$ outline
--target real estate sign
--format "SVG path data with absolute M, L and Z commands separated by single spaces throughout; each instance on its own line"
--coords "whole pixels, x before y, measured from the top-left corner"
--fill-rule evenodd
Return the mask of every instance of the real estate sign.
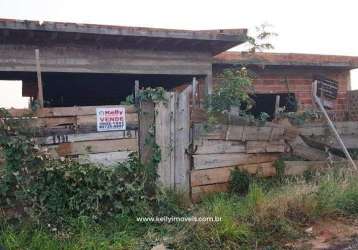
M 97 131 L 105 131 L 122 130 L 126 130 L 125 109 L 124 107 L 107 107 L 105 108 L 96 108 L 97 124 Z

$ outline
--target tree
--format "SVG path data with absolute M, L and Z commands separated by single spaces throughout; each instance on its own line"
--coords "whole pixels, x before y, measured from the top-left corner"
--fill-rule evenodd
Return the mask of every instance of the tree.
M 257 52 L 261 52 L 265 50 L 270 50 L 274 49 L 274 45 L 269 41 L 274 37 L 278 36 L 278 34 L 274 32 L 269 30 L 273 26 L 267 23 L 264 23 L 260 25 L 255 27 L 255 31 L 253 36 L 248 35 L 248 38 L 247 43 L 249 47 L 248 52 L 253 53 Z

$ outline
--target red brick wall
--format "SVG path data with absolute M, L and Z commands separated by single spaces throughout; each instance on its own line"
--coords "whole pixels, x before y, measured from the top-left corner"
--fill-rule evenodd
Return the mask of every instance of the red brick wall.
M 349 120 L 356 121 L 358 121 L 358 90 L 353 90 L 355 91 L 348 91 L 348 114 Z
M 350 70 L 334 69 L 317 69 L 306 67 L 305 68 L 301 67 L 272 68 L 266 67 L 265 69 L 255 68 L 250 68 L 250 72 L 254 75 L 254 82 L 253 82 L 256 93 L 285 93 L 289 92 L 294 93 L 299 104 L 299 108 L 302 109 L 312 107 L 311 88 L 313 79 L 315 75 L 321 75 L 333 80 L 336 80 L 339 84 L 338 96 L 337 100 L 333 101 L 333 110 L 337 120 L 342 120 L 346 118 L 347 114 L 347 86 L 349 79 Z M 218 75 L 222 69 L 214 66 L 214 75 Z M 214 86 L 218 81 L 214 79 Z

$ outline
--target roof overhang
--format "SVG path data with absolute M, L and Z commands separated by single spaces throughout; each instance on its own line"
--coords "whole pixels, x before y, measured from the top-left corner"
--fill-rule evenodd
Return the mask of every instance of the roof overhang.
M 175 51 L 205 51 L 215 55 L 231 48 L 245 42 L 247 38 L 247 29 L 241 29 L 203 30 L 188 30 L 166 29 L 135 27 L 86 24 L 55 22 L 45 22 L 22 20 L 0 19 L 0 41 L 3 43 L 44 43 L 49 44 L 54 43 L 89 44 L 94 43 L 105 47 L 109 46 L 127 49 L 162 50 Z
M 291 66 L 314 67 L 327 67 L 338 68 L 353 69 L 358 68 L 358 57 L 347 56 L 327 55 L 308 54 L 286 53 L 264 53 L 260 52 L 256 53 L 240 52 L 224 52 L 214 57 L 214 64 L 243 65 L 273 66 Z

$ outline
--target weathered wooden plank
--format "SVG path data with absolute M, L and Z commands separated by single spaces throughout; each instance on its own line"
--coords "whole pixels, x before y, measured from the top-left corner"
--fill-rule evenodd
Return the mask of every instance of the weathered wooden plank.
M 342 135 L 341 138 L 343 141 L 345 146 L 349 149 L 358 149 L 358 135 Z M 332 136 L 331 140 L 330 147 L 337 149 L 342 150 L 342 148 L 337 140 Z
M 213 184 L 220 183 L 225 183 L 230 181 L 231 171 L 237 168 L 242 171 L 246 171 L 251 174 L 255 175 L 261 173 L 267 173 L 268 171 L 264 172 L 260 169 L 267 168 L 271 169 L 274 168 L 274 162 L 269 162 L 265 163 L 253 164 L 248 164 L 242 165 L 235 167 L 225 167 L 215 168 L 200 170 L 195 170 L 191 171 L 191 183 L 192 187 L 196 186 Z
M 76 117 L 70 116 L 66 117 L 61 117 L 41 118 L 36 118 L 29 120 L 29 125 L 32 127 L 46 127 L 50 128 L 51 127 L 55 127 L 69 125 L 76 125 L 77 121 Z
M 194 143 L 194 149 L 196 149 L 194 153 L 195 154 L 210 154 L 229 153 L 241 153 L 246 152 L 246 148 L 245 143 L 237 141 L 214 140 L 203 139 L 201 140 L 196 140 Z
M 31 116 L 35 113 L 32 110 L 28 109 L 21 109 L 11 108 L 6 110 L 10 113 L 11 116 L 15 117 L 30 116 Z
M 226 138 L 227 125 L 223 125 L 221 124 L 209 126 L 207 127 L 203 125 L 205 124 L 194 124 L 193 127 L 193 136 L 194 140 L 201 139 L 201 138 L 212 139 L 221 140 L 225 140 Z
M 198 108 L 193 108 L 191 112 L 191 122 L 194 123 L 202 123 L 207 121 L 208 117 L 207 113 L 204 109 Z
M 132 138 L 137 138 L 137 130 L 126 130 L 124 131 L 119 131 L 99 132 L 93 133 L 65 134 L 61 134 L 45 137 L 36 138 L 37 143 L 44 145 L 58 144 L 68 142 L 92 141 L 95 140 L 111 140 L 115 139 Z
M 320 127 L 300 127 L 298 128 L 300 136 L 301 135 L 307 136 L 316 135 L 328 135 L 330 132 L 328 127 L 322 126 Z
M 271 132 L 273 128 L 271 127 L 261 126 L 263 127 L 257 126 L 246 126 L 243 133 L 243 139 L 244 141 L 257 140 L 269 140 L 270 138 Z
M 304 159 L 314 161 L 323 161 L 327 159 L 329 155 L 325 152 L 321 150 L 313 148 L 307 145 L 301 138 L 302 137 L 297 137 L 295 141 L 293 141 L 290 145 L 292 149 L 292 154 L 303 158 Z
M 279 153 L 285 152 L 285 143 L 282 139 L 281 141 L 247 141 L 246 144 L 246 152 L 249 153 L 255 153 L 274 152 L 281 152 Z
M 96 115 L 96 108 L 102 108 L 119 107 L 115 105 L 110 105 L 106 106 L 87 106 L 65 107 L 45 108 L 39 109 L 35 114 L 39 117 L 48 117 L 67 116 L 79 116 L 92 115 Z M 133 113 L 137 112 L 137 110 L 134 105 L 126 106 L 121 105 L 121 107 L 125 107 L 126 113 Z
M 171 174 L 170 179 L 172 184 L 171 186 L 175 188 L 175 169 L 176 165 L 175 160 L 175 144 L 176 118 L 176 111 L 177 113 L 176 107 L 177 93 L 175 92 L 171 92 L 170 95 L 169 105 L 170 111 L 170 143 L 172 146 L 170 156 L 170 162 Z
M 234 126 L 230 125 L 232 126 L 228 126 L 226 135 L 225 139 L 228 140 L 238 140 L 242 141 L 243 139 L 245 127 L 243 126 Z
M 92 133 L 96 133 L 97 131 L 97 127 L 96 123 L 91 125 L 83 125 L 77 126 L 71 125 L 54 127 L 46 128 L 48 127 L 34 128 L 34 132 L 37 137 L 41 137 L 56 136 L 61 135 L 59 136 L 70 134 L 79 134 Z M 132 124 L 128 123 L 126 124 L 127 130 L 138 130 L 139 125 L 138 124 Z
M 114 152 L 102 153 L 92 154 L 80 155 L 78 156 L 78 160 L 81 164 L 85 163 L 100 164 L 98 165 L 108 166 L 112 166 L 118 163 L 120 163 L 124 162 L 128 160 L 129 154 L 133 152 L 131 151 L 123 151 L 119 152 Z
M 318 170 L 322 170 L 330 166 L 329 165 L 329 164 L 333 165 L 337 165 L 338 164 L 344 166 L 349 166 L 350 163 L 347 161 L 335 161 L 331 163 L 329 163 L 326 161 L 284 161 L 284 174 L 288 176 L 301 175 L 305 173 L 303 172 L 310 170 L 314 171 Z M 358 161 L 355 161 L 357 165 Z
M 314 161 L 320 161 L 328 159 L 328 154 L 323 151 L 307 146 L 307 145 L 298 144 L 293 146 L 292 147 L 292 154 L 303 158 L 304 159 Z
M 197 155 L 193 155 L 194 169 L 205 169 L 221 167 L 233 166 L 258 163 L 269 162 L 277 160 L 280 154 L 276 153 L 254 154 L 239 153 L 237 154 L 219 154 Z
M 155 121 L 155 130 L 156 144 L 160 147 L 161 151 L 161 160 L 158 166 L 157 172 L 159 176 L 159 181 L 164 187 L 173 188 L 174 186 L 174 166 L 171 165 L 171 157 L 173 153 L 174 155 L 173 149 L 171 133 L 171 123 L 172 119 L 171 110 L 172 105 L 171 104 L 175 100 L 170 96 L 173 96 L 169 93 L 166 93 L 166 97 L 168 101 L 168 104 L 158 103 L 155 106 L 155 110 L 156 114 Z
M 111 140 L 89 141 L 75 142 L 69 143 L 65 143 L 54 146 L 49 146 L 49 152 L 56 156 L 63 156 L 76 155 L 96 153 L 101 153 L 119 151 L 138 151 L 138 141 L 135 137 L 134 139 L 127 139 Z
M 303 136 L 303 138 L 307 144 L 312 144 L 312 146 L 314 145 L 319 148 L 323 148 L 327 147 L 332 148 L 339 150 L 343 150 L 336 138 L 332 135 L 326 135 L 324 136 L 311 136 L 309 137 Z M 345 146 L 349 149 L 357 149 L 358 147 L 358 135 L 352 134 L 348 135 L 342 135 L 340 136 Z
M 191 194 L 192 202 L 196 203 L 197 202 L 198 202 L 204 197 L 209 194 L 214 193 L 223 192 L 227 192 L 229 188 L 229 183 L 219 183 L 221 184 L 216 184 L 201 186 L 197 186 L 192 188 Z
M 330 134 L 331 132 L 327 124 L 325 123 L 306 123 L 306 124 L 299 126 L 298 127 L 299 130 L 301 135 L 309 136 L 313 135 L 318 136 L 322 136 Z M 341 135 L 358 134 L 358 123 L 353 121 L 346 121 L 342 122 L 335 122 L 334 124 L 339 134 Z
M 284 137 L 285 132 L 285 128 L 283 127 L 273 127 L 271 133 L 270 137 L 269 138 L 270 141 L 279 140 L 283 139 Z
M 177 109 L 175 113 L 175 155 L 175 190 L 181 190 L 185 192 L 189 192 L 190 185 L 189 181 L 190 161 L 189 155 L 185 152 L 189 148 L 190 142 L 190 111 L 189 109 L 190 95 L 192 91 L 192 86 L 190 85 L 184 90 L 178 94 L 177 101 Z
M 141 102 L 140 104 L 139 123 L 139 149 L 140 159 L 143 164 L 147 164 L 150 161 L 153 154 L 153 145 L 148 145 L 146 142 L 151 138 L 152 134 L 155 131 L 152 131 L 155 124 L 155 114 L 154 103 L 152 102 Z
M 270 126 L 250 126 L 228 125 L 230 126 L 219 124 L 221 125 L 215 125 L 211 127 L 207 128 L 200 124 L 194 124 L 194 138 L 204 137 L 208 139 L 235 140 L 243 141 L 258 140 L 271 140 L 281 138 L 283 137 L 283 132 L 284 132 L 283 128 L 276 127 Z M 276 130 L 275 131 L 272 136 L 272 130 Z

